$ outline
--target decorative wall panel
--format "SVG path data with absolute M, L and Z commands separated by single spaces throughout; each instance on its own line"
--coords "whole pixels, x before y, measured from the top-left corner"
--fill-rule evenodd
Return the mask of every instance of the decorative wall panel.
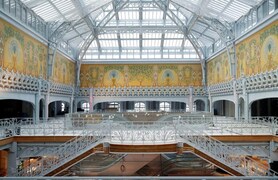
M 47 46 L 31 37 L 22 31 L 2 20 L 0 20 L 0 66 L 4 69 L 11 71 L 18 72 L 26 75 L 30 75 L 36 77 L 41 77 L 45 79 L 47 76 Z
M 175 86 L 202 86 L 202 73 L 200 64 L 196 63 L 197 64 L 157 64 L 159 65 L 151 64 L 122 65 L 97 65 L 85 64 L 81 66 L 81 72 L 80 77 L 81 83 L 81 87 L 126 87 L 133 87 L 137 86 L 138 87 L 142 86 L 143 87 L 147 86 L 152 87 Z

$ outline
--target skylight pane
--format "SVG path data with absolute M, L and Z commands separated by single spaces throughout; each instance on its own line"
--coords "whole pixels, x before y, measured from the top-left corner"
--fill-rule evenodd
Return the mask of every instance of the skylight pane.
M 122 47 L 139 47 L 139 40 L 121 40 L 121 43 Z
M 164 46 L 167 47 L 180 47 L 182 42 L 182 40 L 164 40 Z
M 163 33 L 144 33 L 143 35 L 143 39 L 150 39 L 157 38 L 161 38 L 162 34 Z
M 117 14 L 119 14 L 119 19 L 124 20 L 132 20 L 137 19 L 135 20 L 139 19 L 139 11 L 121 11 Z

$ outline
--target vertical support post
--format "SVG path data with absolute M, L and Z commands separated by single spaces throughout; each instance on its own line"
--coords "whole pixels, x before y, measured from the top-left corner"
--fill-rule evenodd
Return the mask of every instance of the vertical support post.
M 108 142 L 104 142 L 103 145 L 103 149 L 105 154 L 109 154 L 110 152 L 110 144 Z
M 248 95 L 246 91 L 246 80 L 244 76 L 242 79 L 243 88 L 244 104 L 244 121 L 247 122 L 249 121 L 249 100 Z
M 89 112 L 93 112 L 94 99 L 93 92 L 93 88 L 90 88 L 89 93 L 89 99 L 90 97 L 89 102 Z
M 208 88 L 208 93 L 209 107 L 209 112 L 213 114 L 214 114 L 213 107 L 212 99 L 210 91 L 210 88 Z
M 39 79 L 38 86 L 38 91 L 35 95 L 35 113 L 34 122 L 36 125 L 39 121 L 40 104 L 41 90 L 41 79 Z
M 47 121 L 48 119 L 49 112 L 49 108 L 48 107 L 49 103 L 50 99 L 49 101 L 50 91 L 50 82 L 48 82 L 47 87 L 47 92 L 45 100 L 45 112 L 44 121 Z
M 72 114 L 74 110 L 75 106 L 74 108 L 74 88 L 72 88 L 72 95 L 70 99 L 70 106 L 69 113 Z
M 184 146 L 183 142 L 178 142 L 177 145 L 177 154 L 180 154 L 178 155 L 183 154 L 183 146 Z
M 17 166 L 16 162 L 18 161 L 16 161 L 17 155 L 17 142 L 12 142 L 11 148 L 9 149 L 8 160 L 8 176 L 15 176 L 15 174 L 17 171 Z
M 235 111 L 235 119 L 238 120 L 239 118 L 239 107 L 238 100 L 238 96 L 236 92 L 236 81 L 237 80 L 233 79 L 233 89 L 234 97 Z
M 77 101 L 75 100 L 73 100 L 73 113 L 76 113 L 77 111 Z
M 193 112 L 193 88 L 191 85 L 189 88 L 189 102 L 188 100 L 189 104 L 188 103 L 189 106 L 189 112 Z

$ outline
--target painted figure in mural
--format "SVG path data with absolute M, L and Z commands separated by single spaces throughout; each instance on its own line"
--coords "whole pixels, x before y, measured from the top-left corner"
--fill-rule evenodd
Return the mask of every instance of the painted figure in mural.
M 116 86 L 116 82 L 118 74 L 116 74 L 118 73 L 114 70 L 110 72 L 110 78 L 112 82 L 112 86 Z
M 3 67 L 4 57 L 4 44 L 2 34 L 0 31 L 0 66 Z
M 178 85 L 181 86 L 182 85 L 183 73 L 181 66 L 179 66 L 178 69 L 179 70 L 178 73 Z
M 275 49 L 275 42 L 274 40 L 271 36 L 267 38 L 266 41 L 264 51 L 266 59 L 267 57 L 266 62 L 266 69 L 264 70 L 270 70 L 275 68 L 275 63 L 273 58 L 274 58 L 275 51 L 276 47 Z
M 158 67 L 157 66 L 153 66 L 153 73 L 154 71 L 153 76 L 153 86 L 158 86 Z
M 125 65 L 124 68 L 124 76 L 125 86 L 128 87 L 129 85 L 129 78 L 128 73 L 129 75 L 128 70 L 128 66 Z
M 166 87 L 167 86 L 171 86 L 171 82 L 173 78 L 173 76 L 172 71 L 167 69 L 167 70 L 164 71 L 163 79 L 164 79 Z
M 99 77 L 100 87 L 103 87 L 104 85 L 104 81 L 103 83 L 104 79 L 104 73 L 102 72 L 100 72 Z
M 19 48 L 18 44 L 16 40 L 12 40 L 10 43 L 9 51 L 12 63 L 10 68 L 15 71 L 17 71 L 17 61 L 19 53 Z

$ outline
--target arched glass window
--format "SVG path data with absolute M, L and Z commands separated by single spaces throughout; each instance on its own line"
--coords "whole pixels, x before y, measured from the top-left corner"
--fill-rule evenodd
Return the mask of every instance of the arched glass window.
M 159 110 L 162 111 L 170 112 L 171 106 L 169 102 L 160 102 L 159 106 Z
M 64 112 L 65 110 L 65 103 L 62 102 L 61 105 L 61 112 Z
M 89 108 L 90 106 L 88 102 L 84 102 L 83 104 L 82 102 L 82 109 L 84 109 L 84 112 L 89 112 Z
M 134 106 L 134 110 L 137 112 L 141 112 L 146 111 L 146 107 L 145 103 L 141 102 L 136 102 Z
M 110 102 L 108 106 L 108 109 L 114 111 L 118 111 L 120 107 L 120 104 L 117 102 Z

